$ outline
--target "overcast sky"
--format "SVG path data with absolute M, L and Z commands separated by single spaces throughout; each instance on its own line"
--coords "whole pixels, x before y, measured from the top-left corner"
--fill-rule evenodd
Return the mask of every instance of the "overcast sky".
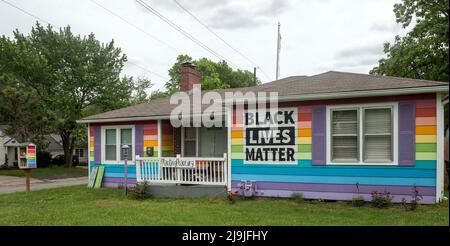
M 280 59 L 280 78 L 295 75 L 313 75 L 331 70 L 363 73 L 367 73 L 383 55 L 383 43 L 394 39 L 397 34 L 403 35 L 405 31 L 395 21 L 393 6 L 396 1 L 386 0 L 250 0 L 243 1 L 234 0 L 178 0 L 179 3 L 207 25 L 235 48 L 260 66 L 257 75 L 264 83 L 275 79 L 277 21 L 281 22 L 281 33 L 282 39 Z M 150 78 L 155 85 L 152 89 L 161 89 L 168 78 L 167 72 L 180 52 L 191 55 L 194 59 L 205 57 L 218 62 L 218 58 L 195 44 L 133 0 L 94 0 L 125 20 L 120 19 L 89 0 L 5 0 L 58 27 L 70 25 L 74 33 L 86 35 L 92 32 L 104 43 L 113 39 L 128 57 L 129 61 L 125 67 L 123 73 L 132 76 L 144 76 Z M 197 22 L 172 0 L 143 0 L 149 5 L 220 55 L 242 69 L 253 70 L 253 65 L 224 44 Z M 17 29 L 28 34 L 36 19 L 12 7 L 0 0 L 0 34 L 12 37 L 12 30 Z M 148 34 L 142 32 L 127 24 L 124 20 L 128 21 Z M 150 37 L 150 35 L 162 40 L 164 44 Z

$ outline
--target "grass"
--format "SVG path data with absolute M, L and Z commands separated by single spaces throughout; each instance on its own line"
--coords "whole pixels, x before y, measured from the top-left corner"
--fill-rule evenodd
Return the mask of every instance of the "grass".
M 89 189 L 84 186 L 74 186 L 62 188 L 35 191 L 31 193 L 19 193 L 0 195 L 0 225 L 405 225 L 409 226 L 416 225 L 449 225 L 449 213 L 448 202 L 432 205 L 422 205 L 415 211 L 407 211 L 399 204 L 386 209 L 373 208 L 368 205 L 361 207 L 353 207 L 349 202 L 299 202 L 293 199 L 266 199 L 238 200 L 235 204 L 231 204 L 224 198 L 210 199 L 206 198 L 196 199 L 149 199 L 142 201 L 124 198 L 120 189 Z
M 73 168 L 55 167 L 48 167 L 46 168 L 38 168 L 31 170 L 31 177 L 38 179 L 54 179 L 67 178 L 87 176 L 88 174 L 88 168 L 71 167 Z M 9 176 L 24 177 L 24 171 L 16 169 L 0 169 L 0 175 Z

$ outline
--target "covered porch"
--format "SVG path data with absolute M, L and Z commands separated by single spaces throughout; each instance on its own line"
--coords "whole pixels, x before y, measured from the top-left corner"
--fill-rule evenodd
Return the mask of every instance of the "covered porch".
M 158 132 L 162 132 L 158 136 L 157 146 L 153 147 L 144 147 L 144 156 L 135 155 L 136 173 L 136 183 L 148 182 L 149 184 L 168 185 L 186 184 L 193 185 L 214 185 L 222 187 L 228 184 L 230 173 L 227 154 L 228 150 L 228 132 L 226 127 L 181 127 L 177 128 L 171 127 L 170 122 L 166 121 L 158 121 Z

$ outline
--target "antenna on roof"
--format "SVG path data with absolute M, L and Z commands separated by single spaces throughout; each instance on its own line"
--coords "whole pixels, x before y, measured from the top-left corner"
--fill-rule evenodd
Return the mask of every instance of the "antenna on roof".
M 281 41 L 280 26 L 280 22 L 278 22 L 277 45 L 277 49 L 276 66 L 276 80 L 278 80 L 279 76 L 280 69 L 279 66 L 279 57 L 281 46 Z

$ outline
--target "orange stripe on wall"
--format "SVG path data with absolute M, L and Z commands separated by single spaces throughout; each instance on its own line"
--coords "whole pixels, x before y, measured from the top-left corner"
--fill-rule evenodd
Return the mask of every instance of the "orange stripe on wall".
M 416 134 L 419 135 L 429 135 L 436 134 L 436 126 L 416 126 Z
M 298 136 L 301 137 L 311 137 L 312 135 L 312 130 L 310 129 L 299 129 L 298 132 Z
M 416 120 L 416 125 L 419 126 L 432 126 L 436 125 L 436 117 L 417 117 Z
M 243 131 L 236 130 L 232 130 L 232 138 L 243 138 Z
M 158 145 L 158 141 L 156 140 L 144 140 L 144 146 L 156 146 Z

